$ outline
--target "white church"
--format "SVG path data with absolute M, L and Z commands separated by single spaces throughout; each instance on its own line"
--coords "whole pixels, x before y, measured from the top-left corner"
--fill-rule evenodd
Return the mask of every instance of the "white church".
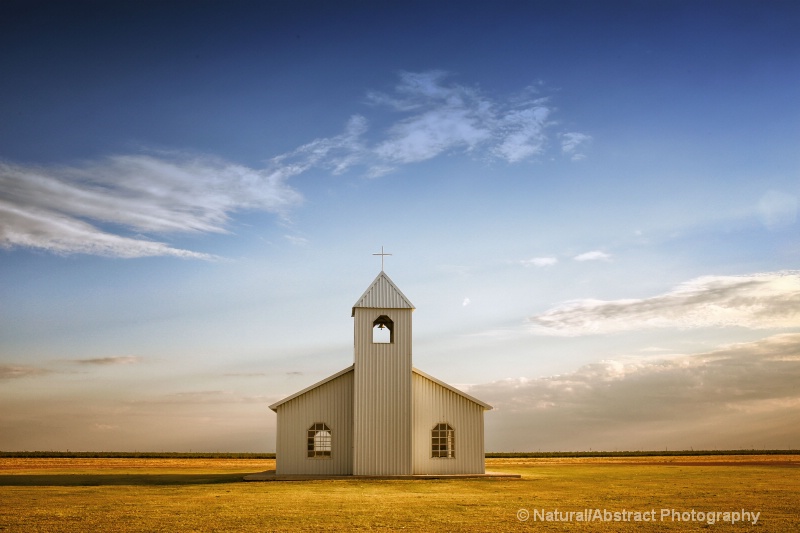
M 277 414 L 276 475 L 339 475 L 384 476 L 485 474 L 484 427 L 484 412 L 493 407 L 417 369 L 412 366 L 412 304 L 382 270 L 353 307 L 354 329 L 354 364 L 270 406 Z

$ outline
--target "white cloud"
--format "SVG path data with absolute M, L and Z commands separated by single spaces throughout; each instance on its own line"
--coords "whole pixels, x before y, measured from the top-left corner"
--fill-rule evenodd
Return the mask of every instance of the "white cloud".
M 300 195 L 285 185 L 286 169 L 271 172 L 259 171 L 213 158 L 170 154 L 158 156 L 148 155 L 118 156 L 71 166 L 38 167 L 15 165 L 0 162 L 0 246 L 37 248 L 56 253 L 84 253 L 127 258 L 164 255 L 198 259 L 214 259 L 211 255 L 176 248 L 143 237 L 139 233 L 159 234 L 199 232 L 224 233 L 231 213 L 249 209 L 281 213 L 300 201 Z M 117 233 L 102 229 L 99 225 L 110 225 Z M 137 233 L 130 236 L 119 235 L 126 230 Z
M 553 257 L 538 257 L 519 261 L 521 264 L 527 267 L 532 266 L 542 267 L 554 265 L 558 262 L 557 258 Z
M 301 146 L 290 152 L 274 157 L 270 160 L 270 168 L 274 174 L 279 175 L 284 179 L 300 174 L 314 168 L 321 168 L 329 170 L 332 174 L 337 175 L 346 171 L 351 167 L 360 163 L 365 159 L 366 147 L 363 137 L 368 128 L 367 119 L 359 115 L 354 115 L 348 121 L 342 134 L 327 138 L 319 138 Z
M 471 301 L 470 298 L 467 297 L 466 296 L 462 302 L 462 306 L 465 307 L 469 305 L 470 305 Z
M 737 326 L 756 329 L 800 327 L 800 271 L 783 271 L 739 276 L 705 276 L 687 282 L 666 293 L 650 298 L 606 301 L 596 300 L 584 300 L 572 301 L 541 314 L 529 318 L 533 331 L 538 334 L 567 335 L 599 334 L 658 327 L 688 328 Z
M 798 200 L 795 196 L 778 191 L 770 190 L 765 193 L 761 198 L 757 206 L 758 215 L 764 225 L 770 229 L 776 229 L 788 226 L 794 224 L 797 218 L 798 204 Z
M 372 166 L 385 170 L 397 164 L 422 161 L 453 150 L 473 152 L 483 148 L 485 154 L 513 164 L 541 154 L 545 149 L 551 135 L 548 129 L 555 124 L 550 118 L 554 111 L 547 99 L 537 96 L 530 87 L 521 94 L 507 100 L 496 100 L 477 89 L 447 82 L 447 73 L 438 70 L 419 73 L 401 73 L 401 79 L 393 94 L 373 92 L 368 95 L 369 101 L 376 105 L 386 107 L 406 116 L 388 128 L 386 139 L 378 143 L 371 152 L 379 161 L 371 161 Z
M 291 243 L 296 246 L 307 246 L 309 242 L 307 238 L 301 236 L 289 235 L 288 234 L 283 236 Z
M 569 374 L 539 379 L 516 378 L 470 387 L 469 392 L 493 405 L 497 412 L 486 419 L 492 426 L 486 437 L 501 444 L 487 443 L 487 449 L 520 450 L 652 449 L 702 447 L 732 448 L 758 446 L 787 447 L 787 438 L 796 443 L 800 437 L 800 343 L 800 334 L 783 334 L 753 342 L 723 346 L 706 353 L 656 358 L 603 361 L 584 366 Z
M 450 82 L 442 70 L 417 73 L 401 72 L 399 82 L 390 93 L 372 92 L 366 97 L 372 105 L 395 113 L 395 119 L 380 133 L 367 140 L 368 118 L 353 114 L 339 135 L 319 138 L 270 159 L 264 169 L 255 169 L 203 155 L 172 154 L 115 156 L 68 166 L 37 167 L 0 162 L 0 247 L 29 247 L 61 254 L 81 253 L 126 258 L 153 256 L 169 256 L 197 259 L 215 259 L 214 255 L 177 248 L 161 241 L 164 235 L 191 232 L 225 233 L 232 215 L 247 209 L 284 215 L 301 201 L 301 195 L 287 184 L 290 179 L 313 169 L 321 169 L 335 176 L 359 167 L 365 177 L 376 178 L 390 173 L 401 166 L 460 151 L 515 164 L 543 153 L 551 142 L 554 108 L 531 88 L 509 99 L 492 98 L 480 90 Z M 576 132 L 561 135 L 562 152 L 571 154 L 590 137 Z
M 154 256 L 171 256 L 196 259 L 213 259 L 213 256 L 170 247 L 164 243 L 135 238 L 128 238 L 105 232 L 87 223 L 56 213 L 18 207 L 4 202 L 0 202 L 0 247 L 24 247 L 44 249 L 50 252 L 62 254 L 80 253 L 127 258 Z
M 543 152 L 547 139 L 546 129 L 550 124 L 547 119 L 553 111 L 545 105 L 545 100 L 537 100 L 532 102 L 528 102 L 524 108 L 511 110 L 499 117 L 496 137 L 500 141 L 493 149 L 493 153 L 511 163 L 515 163 L 539 154 Z
M 601 251 L 595 250 L 596 251 L 591 251 L 580 254 L 574 257 L 574 260 L 581 261 L 591 261 L 600 260 L 607 261 L 611 259 L 611 255 Z
M 142 358 L 137 356 L 112 356 L 110 357 L 79 359 L 73 360 L 72 362 L 80 364 L 99 365 L 124 365 L 138 363 L 142 361 Z
M 445 85 L 446 74 L 440 71 L 421 73 L 401 73 L 401 82 L 395 89 L 395 95 L 372 93 L 368 96 L 373 103 L 389 107 L 407 116 L 388 128 L 388 138 L 375 146 L 373 152 L 386 165 L 417 162 L 432 158 L 446 151 L 458 148 L 469 150 L 490 139 L 492 133 L 488 125 L 492 117 L 490 111 L 491 103 L 474 90 L 453 84 Z
M 389 138 L 375 147 L 374 151 L 381 160 L 386 160 L 389 164 L 418 162 L 432 158 L 448 150 L 461 147 L 471 149 L 488 138 L 489 133 L 474 117 L 470 116 L 470 111 L 462 108 L 449 108 L 445 107 L 430 110 L 424 113 L 413 116 L 392 126 L 389 131 Z
M 46 369 L 28 365 L 0 365 L 0 380 L 7 379 L 21 378 L 26 377 L 43 375 L 51 373 Z
M 580 160 L 585 158 L 585 156 L 580 150 L 581 147 L 591 142 L 592 138 L 591 136 L 578 132 L 570 132 L 561 134 L 561 143 L 562 153 L 570 155 L 572 160 Z

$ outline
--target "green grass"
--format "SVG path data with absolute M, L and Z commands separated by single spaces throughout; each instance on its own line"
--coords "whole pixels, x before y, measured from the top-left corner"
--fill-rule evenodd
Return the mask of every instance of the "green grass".
M 781 532 L 800 529 L 800 455 L 691 456 L 498 458 L 487 459 L 487 470 L 522 473 L 522 480 L 330 480 L 294 482 L 241 482 L 242 475 L 274 468 L 273 459 L 199 458 L 0 458 L 0 531 L 223 531 L 388 530 L 425 531 L 670 531 L 697 530 Z M 661 509 L 723 511 L 743 509 L 761 512 L 758 524 L 689 524 L 677 522 L 635 523 L 519 522 L 515 515 L 520 508 L 571 511 L 596 508 L 614 511 Z

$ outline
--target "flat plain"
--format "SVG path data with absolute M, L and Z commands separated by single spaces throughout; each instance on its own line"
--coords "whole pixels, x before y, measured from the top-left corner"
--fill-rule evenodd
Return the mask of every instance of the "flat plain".
M 242 482 L 243 475 L 275 468 L 274 459 L 0 458 L 0 531 L 338 531 L 402 530 L 407 531 L 738 531 L 780 532 L 800 530 L 800 455 L 750 455 L 742 456 L 693 456 L 586 458 L 489 458 L 486 470 L 522 474 L 522 479 L 376 480 L 353 479 L 282 482 Z M 756 523 L 741 515 L 743 511 L 760 514 Z M 740 514 L 737 523 L 723 520 L 726 511 L 730 520 Z M 714 513 L 714 523 L 710 525 L 707 513 Z

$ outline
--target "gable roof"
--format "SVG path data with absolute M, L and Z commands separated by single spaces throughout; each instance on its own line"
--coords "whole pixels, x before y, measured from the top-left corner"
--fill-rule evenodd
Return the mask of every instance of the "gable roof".
M 397 287 L 385 273 L 381 271 L 372 283 L 353 306 L 351 317 L 355 315 L 355 308 L 407 308 L 414 309 L 413 305 Z
M 300 396 L 337 378 L 350 372 L 354 371 L 355 365 L 350 366 L 293 394 L 269 406 L 269 409 L 277 412 L 277 408 L 283 404 Z M 416 368 L 412 368 L 412 372 L 417 374 L 447 389 L 460 396 L 481 406 L 486 410 L 493 410 L 492 406 L 483 402 L 448 384 Z
M 456 388 L 416 368 L 412 368 L 412 372 L 417 374 L 465 398 L 481 406 L 486 410 L 493 410 L 492 406 L 475 398 Z
M 354 370 L 355 365 L 350 366 L 326 378 L 303 389 L 273 404 L 269 406 L 269 409 L 277 412 L 277 408 L 281 405 L 306 393 L 307 392 L 325 384 L 333 380 Z

